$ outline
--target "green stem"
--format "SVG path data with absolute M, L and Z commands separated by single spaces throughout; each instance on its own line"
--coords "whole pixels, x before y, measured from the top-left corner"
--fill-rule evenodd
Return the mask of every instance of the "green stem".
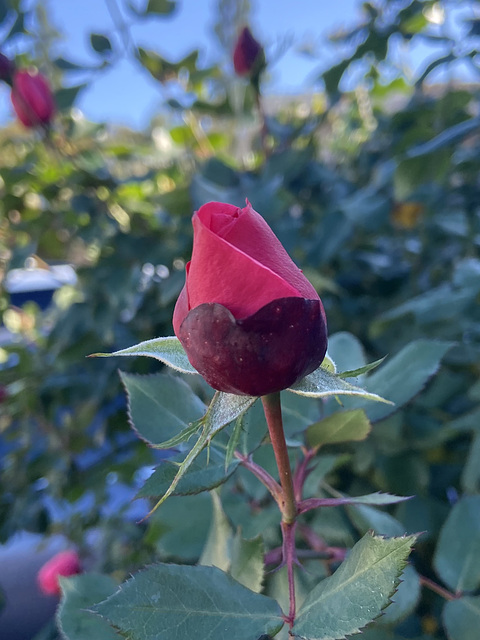
M 262 401 L 265 415 L 277 465 L 283 494 L 281 504 L 279 505 L 282 513 L 282 522 L 289 524 L 295 522 L 297 514 L 297 509 L 294 490 L 293 479 L 283 427 L 280 397 L 280 392 L 276 392 L 262 397 Z
M 262 150 L 266 159 L 269 155 L 267 142 L 267 138 L 268 132 L 266 121 L 266 116 L 265 112 L 263 108 L 260 91 L 258 87 L 254 86 L 255 100 L 260 121 L 261 125 L 260 135 L 261 141 Z

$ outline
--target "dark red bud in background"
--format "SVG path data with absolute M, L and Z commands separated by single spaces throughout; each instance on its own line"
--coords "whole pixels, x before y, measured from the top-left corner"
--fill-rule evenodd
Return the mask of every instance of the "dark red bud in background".
M 264 55 L 263 48 L 253 36 L 249 28 L 244 26 L 239 36 L 233 52 L 233 60 L 235 71 L 238 75 L 242 76 L 249 75 L 255 72 L 259 72 L 261 64 L 264 62 Z
M 25 70 L 21 70 L 14 73 L 11 97 L 12 103 L 17 116 L 24 126 L 28 127 L 32 127 L 49 124 L 55 112 L 55 105 L 52 91 L 48 81 L 41 73 Z
M 9 84 L 11 83 L 12 75 L 14 71 L 14 64 L 11 60 L 1 53 L 0 54 L 0 80 L 8 82 Z

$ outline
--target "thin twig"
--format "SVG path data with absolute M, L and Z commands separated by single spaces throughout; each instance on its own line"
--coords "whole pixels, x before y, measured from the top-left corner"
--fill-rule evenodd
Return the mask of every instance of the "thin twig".
M 234 456 L 240 460 L 241 464 L 253 474 L 268 490 L 279 506 L 279 509 L 283 499 L 283 493 L 281 487 L 267 471 L 253 461 L 250 456 L 246 456 L 235 450 Z
M 428 588 L 432 591 L 446 600 L 450 601 L 458 599 L 463 595 L 461 593 L 455 594 L 423 575 L 419 575 L 420 584 Z

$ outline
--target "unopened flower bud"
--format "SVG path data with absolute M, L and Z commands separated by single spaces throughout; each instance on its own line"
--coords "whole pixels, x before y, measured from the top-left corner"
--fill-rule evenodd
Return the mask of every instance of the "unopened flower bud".
M 244 27 L 239 36 L 233 52 L 233 62 L 236 73 L 241 76 L 252 75 L 259 72 L 264 64 L 264 52 L 262 47 L 252 34 L 248 27 Z
M 48 81 L 41 73 L 25 70 L 21 70 L 14 73 L 11 97 L 12 103 L 17 116 L 24 126 L 29 128 L 50 123 L 55 111 L 55 105 L 52 91 Z

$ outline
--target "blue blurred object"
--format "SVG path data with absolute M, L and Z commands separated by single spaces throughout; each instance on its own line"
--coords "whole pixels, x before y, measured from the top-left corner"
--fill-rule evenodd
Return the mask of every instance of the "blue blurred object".
M 11 304 L 15 306 L 20 307 L 27 302 L 34 301 L 43 311 L 47 308 L 51 302 L 55 291 L 64 285 L 75 285 L 77 278 L 74 269 L 69 265 L 57 265 L 47 268 L 40 268 L 36 267 L 11 270 L 7 275 L 5 281 L 5 290 L 9 293 Z
M 40 590 L 37 583 L 37 573 L 43 564 L 59 551 L 67 548 L 68 542 L 60 536 L 45 539 L 41 536 L 24 532 L 19 532 L 6 544 L 0 547 L 0 587 L 5 597 L 5 606 L 0 612 L 0 636 L 2 640 L 30 640 L 53 618 L 59 599 L 55 596 L 46 596 Z

